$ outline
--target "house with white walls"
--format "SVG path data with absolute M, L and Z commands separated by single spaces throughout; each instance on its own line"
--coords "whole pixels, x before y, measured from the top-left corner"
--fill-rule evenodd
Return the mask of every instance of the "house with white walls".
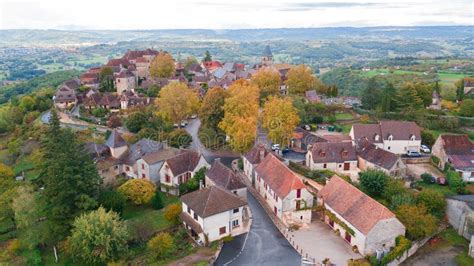
M 220 158 L 216 158 L 213 163 L 210 169 L 208 169 L 205 175 L 205 186 L 208 187 L 214 186 L 218 186 L 226 190 L 231 192 L 240 197 L 247 200 L 247 188 L 245 184 L 239 178 L 236 173 L 226 166 L 220 161 Z

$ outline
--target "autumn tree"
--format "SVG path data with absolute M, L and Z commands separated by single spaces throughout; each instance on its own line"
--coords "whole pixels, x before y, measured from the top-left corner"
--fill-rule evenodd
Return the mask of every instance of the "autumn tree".
M 197 64 L 199 64 L 196 58 L 192 56 L 190 56 L 186 58 L 184 62 L 184 68 L 187 69 L 191 66 Z
M 176 224 L 179 223 L 179 216 L 182 211 L 182 207 L 181 204 L 177 203 L 175 203 L 167 206 L 164 211 L 164 216 L 167 221 L 168 219 L 168 221 Z
M 310 67 L 303 65 L 300 65 L 293 67 L 288 71 L 287 76 L 286 84 L 288 88 L 288 92 L 291 94 L 303 94 L 307 91 L 312 89 L 316 89 L 317 87 L 321 85 L 320 81 L 314 76 Z
M 107 126 L 111 128 L 116 128 L 121 126 L 122 124 L 120 117 L 117 115 L 111 115 L 108 120 L 107 122 Z
M 422 204 L 428 209 L 426 210 L 436 217 L 440 218 L 444 216 L 446 205 L 446 201 L 443 194 L 439 192 L 432 189 L 425 189 L 419 193 L 417 197 L 417 203 Z
M 400 205 L 395 212 L 398 219 L 405 225 L 407 237 L 413 240 L 421 239 L 428 236 L 432 234 L 436 231 L 437 226 L 437 222 L 436 218 L 432 215 L 428 213 L 426 207 L 423 205 Z
M 258 87 L 245 80 L 241 79 L 233 83 L 228 89 L 230 96 L 225 99 L 224 108 L 224 117 L 219 124 L 219 128 L 223 130 L 229 138 L 229 143 L 234 150 L 240 152 L 244 152 L 251 148 L 256 137 L 258 113 L 258 102 L 259 96 Z
M 149 202 L 153 196 L 155 191 L 155 185 L 149 181 L 144 179 L 131 179 L 126 182 L 118 188 L 118 191 L 123 194 L 126 198 L 134 203 L 134 204 L 139 205 L 145 204 Z
M 105 264 L 117 258 L 127 251 L 127 245 L 128 233 L 126 225 L 120 218 L 118 214 L 112 211 L 107 212 L 101 207 L 98 209 L 82 215 L 74 220 L 71 236 L 68 239 L 70 254 L 74 257 L 80 259 L 89 264 Z
M 291 99 L 285 98 L 286 99 L 271 96 L 265 104 L 263 109 L 262 118 L 262 127 L 267 130 L 269 138 L 271 139 L 273 143 L 277 143 L 281 145 L 288 145 L 291 137 L 297 125 L 299 124 L 300 120 L 297 109 L 293 105 Z
M 188 88 L 186 84 L 177 82 L 172 82 L 167 85 L 160 90 L 159 96 L 156 100 L 156 104 L 159 110 L 159 114 L 165 119 L 174 123 L 179 123 L 188 116 L 196 113 L 199 108 L 199 99 L 196 92 Z
M 224 102 L 228 95 L 227 91 L 219 87 L 216 87 L 209 90 L 206 94 L 202 102 L 201 107 L 199 111 L 199 116 L 204 126 L 211 128 L 215 130 L 218 128 L 218 125 L 224 116 Z
M 150 252 L 155 258 L 156 259 L 162 259 L 166 257 L 172 253 L 174 251 L 175 247 L 173 238 L 169 233 L 163 232 L 164 233 L 160 233 L 148 241 L 147 246 L 147 247 Z
M 281 80 L 280 75 L 278 71 L 272 68 L 264 67 L 266 68 L 261 68 L 253 75 L 251 79 L 252 83 L 256 85 L 259 89 L 260 93 L 260 100 L 262 101 L 266 99 L 272 95 L 278 95 L 280 90 L 280 86 Z
M 175 72 L 175 63 L 173 58 L 170 53 L 161 51 L 153 60 L 150 65 L 150 73 L 151 77 L 156 78 L 169 78 L 174 76 Z

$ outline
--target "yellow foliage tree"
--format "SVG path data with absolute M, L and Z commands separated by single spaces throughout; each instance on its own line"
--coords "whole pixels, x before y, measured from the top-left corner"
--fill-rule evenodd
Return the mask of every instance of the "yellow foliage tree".
M 148 250 L 153 254 L 156 259 L 162 259 L 164 258 L 171 253 L 172 253 L 175 248 L 174 243 L 174 241 L 172 237 L 169 233 L 163 232 L 165 233 L 160 233 L 148 241 L 147 246 Z
M 156 104 L 159 110 L 159 114 L 165 119 L 171 122 L 176 123 L 180 122 L 188 116 L 194 113 L 196 113 L 199 108 L 199 99 L 196 91 L 189 89 L 186 84 L 178 82 L 171 82 L 160 90 L 159 96 L 156 100 Z
M 162 51 L 154 58 L 150 65 L 150 75 L 154 78 L 169 78 L 174 76 L 175 72 L 175 63 L 173 57 L 168 52 L 164 52 Z
M 264 100 L 271 95 L 278 95 L 279 93 L 281 80 L 279 72 L 272 68 L 267 67 L 259 69 L 251 78 L 252 83 L 258 87 L 260 91 L 260 100 Z
M 262 124 L 263 128 L 267 130 L 269 138 L 275 143 L 282 145 L 288 145 L 288 144 L 297 125 L 299 124 L 300 120 L 297 109 L 293 105 L 292 101 L 288 98 L 270 97 L 264 106 L 262 116 Z
M 179 216 L 182 211 L 182 207 L 181 204 L 177 203 L 173 204 L 171 204 L 166 207 L 164 211 L 164 218 L 169 221 L 174 223 L 178 223 L 179 221 Z
M 286 84 L 288 88 L 288 92 L 292 94 L 300 94 L 304 93 L 309 90 L 313 89 L 317 89 L 321 84 L 318 78 L 314 76 L 310 67 L 303 65 L 298 65 L 293 67 L 288 71 L 287 76 Z
M 124 194 L 128 200 L 131 200 L 134 204 L 138 205 L 145 204 L 149 202 L 153 196 L 155 192 L 155 185 L 149 181 L 144 179 L 131 179 L 119 187 L 118 191 Z
M 245 80 L 238 80 L 231 85 L 228 90 L 230 96 L 225 100 L 224 107 L 224 117 L 219 124 L 219 126 L 226 134 L 229 138 L 229 143 L 234 150 L 240 152 L 244 152 L 251 148 L 255 139 L 257 129 L 258 107 L 259 92 L 257 86 Z

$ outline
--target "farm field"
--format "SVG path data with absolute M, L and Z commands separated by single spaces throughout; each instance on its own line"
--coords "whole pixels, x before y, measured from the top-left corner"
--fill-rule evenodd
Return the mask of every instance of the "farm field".
M 383 69 L 376 69 L 364 72 L 360 72 L 363 76 L 370 77 L 376 76 L 379 75 L 387 75 L 391 74 L 402 75 L 407 74 L 424 75 L 428 75 L 427 73 L 418 71 L 402 70 L 392 70 L 385 68 L 381 68 Z M 448 86 L 454 86 L 454 83 L 458 80 L 463 78 L 467 76 L 463 74 L 462 74 L 446 72 L 438 72 L 437 74 L 440 79 L 441 83 L 441 85 Z

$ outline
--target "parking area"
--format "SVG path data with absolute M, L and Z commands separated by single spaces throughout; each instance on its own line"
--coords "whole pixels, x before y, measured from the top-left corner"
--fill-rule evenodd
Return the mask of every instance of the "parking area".
M 362 256 L 353 252 L 351 246 L 344 241 L 341 237 L 337 236 L 333 230 L 330 227 L 319 220 L 314 220 L 309 226 L 290 233 L 290 242 L 294 243 L 298 245 L 298 250 L 302 250 L 303 257 L 307 257 L 311 261 L 318 263 L 320 263 L 327 258 L 329 258 L 332 265 L 347 265 L 347 261 L 352 258 L 355 259 L 362 258 Z
M 415 179 L 420 179 L 422 174 L 424 173 L 428 173 L 435 177 L 444 177 L 444 174 L 437 168 L 431 164 L 429 163 L 423 163 L 421 164 L 408 164 L 407 167 L 407 174 L 411 176 L 415 177 Z

